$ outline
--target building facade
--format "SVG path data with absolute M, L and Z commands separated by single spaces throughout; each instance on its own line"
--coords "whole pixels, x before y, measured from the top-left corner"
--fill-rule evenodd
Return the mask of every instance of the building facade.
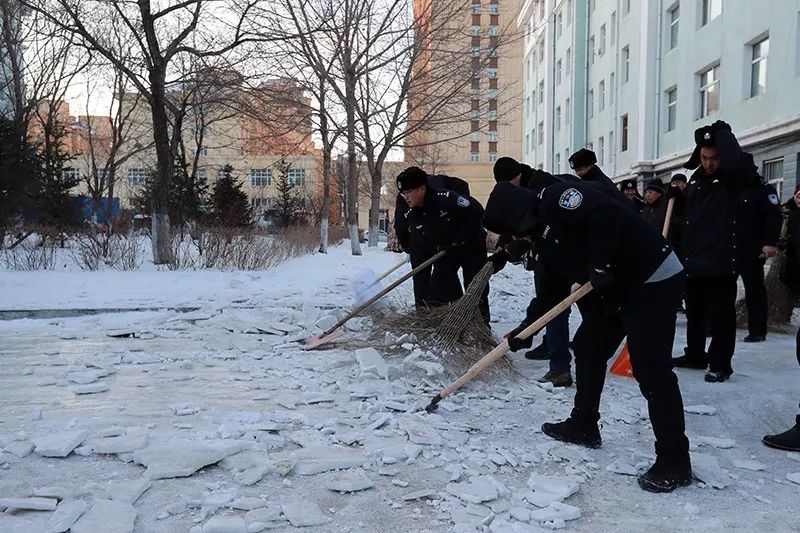
M 568 172 L 567 156 L 583 146 L 596 152 L 599 166 L 616 179 L 666 177 L 680 170 L 694 146 L 693 130 L 720 119 L 730 123 L 744 149 L 752 153 L 762 173 L 787 198 L 798 182 L 800 142 L 800 94 L 792 90 L 800 75 L 800 3 L 796 1 L 697 0 L 528 0 L 521 8 L 517 23 L 524 36 L 523 159 L 530 165 L 556 172 Z

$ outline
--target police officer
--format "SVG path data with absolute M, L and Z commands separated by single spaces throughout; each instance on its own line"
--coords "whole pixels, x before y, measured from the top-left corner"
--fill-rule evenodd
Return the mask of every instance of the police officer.
M 457 274 L 461 268 L 466 287 L 487 262 L 486 249 L 486 233 L 481 226 L 483 208 L 474 198 L 449 190 L 436 188 L 429 184 L 427 174 L 417 167 L 410 167 L 397 176 L 397 187 L 409 206 L 405 219 L 411 234 L 411 240 L 421 243 L 425 250 L 431 250 L 435 253 L 444 249 L 447 253 L 434 264 L 430 279 L 425 304 L 430 305 L 440 305 L 456 301 L 464 294 Z M 488 283 L 478 307 L 485 321 L 489 323 Z
M 757 185 L 757 179 L 751 160 L 748 162 L 728 124 L 720 121 L 695 131 L 696 148 L 684 168 L 697 168 L 688 183 L 685 216 L 683 224 L 683 261 L 687 275 L 686 304 L 687 326 L 687 346 L 685 355 L 674 360 L 676 366 L 704 369 L 710 367 L 704 378 L 708 382 L 724 382 L 733 374 L 731 362 L 734 353 L 736 336 L 737 254 L 736 246 L 738 229 L 737 212 L 742 192 Z M 707 355 L 705 349 L 707 328 L 709 324 L 712 338 Z
M 582 148 L 570 156 L 569 161 L 570 166 L 581 179 L 588 182 L 592 182 L 604 185 L 604 186 L 616 189 L 611 179 L 603 173 L 601 169 L 597 166 L 597 159 L 594 152 L 585 148 Z
M 645 204 L 641 212 L 643 218 L 660 232 L 662 232 L 666 216 L 667 204 L 663 182 L 657 178 L 653 178 L 646 183 L 645 190 Z
M 620 182 L 619 187 L 620 190 L 631 203 L 633 207 L 637 212 L 641 212 L 645 206 L 645 202 L 639 194 L 637 187 L 637 181 L 634 177 L 633 179 L 627 179 Z
M 764 283 L 764 265 L 767 259 L 775 256 L 778 251 L 777 247 L 782 221 L 782 214 L 777 192 L 771 184 L 763 183 L 763 180 L 754 187 L 743 191 L 740 200 L 737 223 L 737 233 L 738 271 L 744 286 L 748 320 L 748 335 L 744 338 L 744 342 L 761 342 L 766 340 L 768 315 L 767 292 Z
M 488 201 L 484 221 L 488 230 L 532 239 L 536 255 L 537 275 L 541 277 L 535 307 L 522 325 L 509 335 L 509 345 L 513 350 L 519 342 L 514 336 L 569 294 L 571 284 L 591 281 L 594 290 L 578 302 L 582 322 L 575 335 L 576 391 L 572 413 L 566 421 L 542 425 L 543 433 L 558 440 L 595 448 L 602 444 L 598 426 L 600 398 L 604 383 L 607 363 L 626 335 L 634 375 L 647 402 L 656 442 L 656 463 L 638 479 L 641 487 L 653 492 L 667 492 L 691 482 L 691 469 L 681 396 L 671 359 L 678 303 L 683 282 L 682 266 L 663 237 L 634 212 L 588 185 L 558 183 L 548 186 L 538 195 L 505 183 L 497 183 Z
M 562 313 L 548 324 L 541 345 L 526 352 L 525 357 L 529 359 L 542 360 L 549 360 L 549 371 L 537 381 L 544 383 L 549 382 L 555 387 L 567 387 L 573 384 L 570 366 L 572 358 L 569 347 L 569 319 L 570 309 Z M 560 181 L 579 182 L 577 178 L 568 175 L 556 176 L 534 169 L 509 157 L 500 157 L 494 165 L 494 177 L 497 182 L 507 182 L 530 189 L 537 193 L 546 186 Z M 501 241 L 507 257 L 516 256 L 517 252 L 505 250 L 513 247 L 520 251 L 520 240 L 511 240 L 509 235 L 502 235 Z M 521 257 L 513 257 L 527 266 L 531 265 Z M 534 283 L 538 294 L 538 276 L 534 273 Z M 533 308 L 536 304 L 536 298 L 532 298 L 528 308 Z M 496 262 L 495 268 L 497 272 L 502 266 Z M 528 346 L 532 346 L 532 338 Z
M 420 237 L 418 233 L 411 232 L 408 223 L 408 218 L 410 207 L 401 193 L 398 191 L 394 218 L 394 227 L 396 236 L 401 247 L 401 251 L 409 254 L 412 268 L 416 268 L 435 254 L 435 248 L 429 243 Z M 429 306 L 431 302 L 430 278 L 433 268 L 432 264 L 413 276 L 413 285 L 415 304 L 420 307 Z M 463 196 L 469 196 L 470 192 L 468 183 L 460 178 L 441 175 L 427 175 L 427 181 L 433 187 L 438 189 L 451 190 Z M 406 170 L 418 175 L 422 170 L 417 167 L 410 167 Z

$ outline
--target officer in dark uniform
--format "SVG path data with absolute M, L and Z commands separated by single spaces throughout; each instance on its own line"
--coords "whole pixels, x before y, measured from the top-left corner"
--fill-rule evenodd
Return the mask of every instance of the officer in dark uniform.
M 601 169 L 597 166 L 597 159 L 594 152 L 585 148 L 582 148 L 570 156 L 569 161 L 570 166 L 583 181 L 597 183 L 611 188 L 616 189 L 611 179 L 603 173 Z
M 748 335 L 744 338 L 744 342 L 761 342 L 766 340 L 768 315 L 767 292 L 764 283 L 764 265 L 767 259 L 775 256 L 778 251 L 777 247 L 782 221 L 782 216 L 778 193 L 772 185 L 763 183 L 763 179 L 756 187 L 743 191 L 740 201 L 737 222 L 737 233 L 738 269 L 744 286 L 748 320 Z
M 413 242 L 419 242 L 424 250 L 431 250 L 435 253 L 446 249 L 446 254 L 435 263 L 429 280 L 428 293 L 424 301 L 428 305 L 440 305 L 456 301 L 464 294 L 457 274 L 460 268 L 466 287 L 487 262 L 486 247 L 486 233 L 481 226 L 483 208 L 475 199 L 467 195 L 461 195 L 451 190 L 439 189 L 429 185 L 427 174 L 417 167 L 409 167 L 397 177 L 397 187 L 410 208 L 404 216 Z M 485 321 L 489 323 L 488 284 L 478 306 Z
M 677 173 L 672 176 L 669 186 L 666 190 L 668 200 L 674 198 L 672 218 L 668 240 L 673 247 L 679 258 L 683 256 L 682 251 L 682 231 L 686 205 L 686 199 L 688 183 L 687 177 L 681 173 Z
M 410 210 L 409 206 L 402 194 L 398 192 L 396 200 L 396 205 L 394 219 L 394 230 L 402 251 L 409 254 L 412 268 L 416 268 L 435 254 L 435 248 L 417 234 L 410 231 L 407 218 Z M 432 264 L 413 276 L 413 287 L 416 306 L 427 306 L 431 304 L 430 278 L 433 268 Z M 441 175 L 427 175 L 427 180 L 431 187 L 444 190 L 451 190 L 463 196 L 469 196 L 470 192 L 468 183 L 460 178 Z M 408 168 L 414 173 L 423 172 L 417 167 Z
M 576 391 L 572 413 L 565 422 L 543 424 L 542 431 L 552 438 L 589 447 L 600 447 L 601 439 L 598 427 L 600 398 L 604 384 L 607 362 L 627 335 L 633 373 L 647 402 L 656 442 L 656 463 L 638 479 L 641 487 L 653 492 L 667 492 L 691 482 L 691 469 L 681 396 L 671 359 L 677 310 L 683 282 L 682 266 L 664 238 L 634 212 L 588 185 L 558 183 L 548 186 L 538 195 L 507 183 L 498 183 L 489 197 L 483 224 L 490 231 L 532 239 L 536 257 L 536 272 L 540 279 L 535 306 L 522 325 L 509 335 L 509 347 L 514 349 L 519 341 L 513 338 L 526 324 L 530 324 L 569 294 L 571 284 L 591 281 L 594 290 L 578 302 L 582 322 L 575 335 Z
M 621 181 L 619 185 L 619 189 L 631 203 L 633 207 L 637 212 L 641 212 L 645 206 L 645 203 L 643 199 L 639 194 L 637 187 L 637 180 L 633 178 Z
M 546 328 L 546 333 L 540 346 L 525 353 L 527 359 L 549 360 L 549 371 L 537 381 L 552 383 L 554 387 L 564 387 L 571 386 L 573 382 L 570 367 L 572 358 L 569 347 L 569 319 L 570 311 L 569 308 L 549 323 Z M 563 182 L 575 183 L 581 181 L 570 175 L 554 175 L 532 168 L 509 157 L 500 157 L 494 165 L 494 177 L 497 182 L 505 181 L 532 190 L 538 194 L 543 188 L 554 183 Z M 511 239 L 509 235 L 502 235 L 500 243 L 501 250 L 494 255 L 504 254 L 508 258 L 518 255 L 518 252 L 505 250 L 514 246 L 519 251 L 521 241 Z M 531 266 L 523 257 L 513 257 L 527 267 Z M 538 294 L 538 278 L 534 272 L 534 283 Z M 536 298 L 532 298 L 528 308 L 534 307 Z M 495 270 L 499 271 L 503 266 L 495 262 Z M 532 346 L 532 338 L 528 347 Z
M 684 168 L 697 168 L 689 181 L 683 231 L 683 261 L 687 275 L 686 305 L 687 325 L 687 346 L 685 355 L 674 360 L 676 366 L 702 369 L 711 366 L 704 379 L 709 382 L 724 382 L 733 374 L 731 363 L 735 347 L 736 333 L 735 303 L 737 292 L 737 232 L 740 225 L 736 220 L 743 191 L 756 186 L 758 180 L 752 164 L 742 151 L 728 123 L 718 121 L 695 131 L 696 148 Z M 707 355 L 705 351 L 706 336 L 709 324 L 712 338 Z
M 660 232 L 662 232 L 666 216 L 667 206 L 668 201 L 665 197 L 665 191 L 663 183 L 659 178 L 653 178 L 647 182 L 645 189 L 645 205 L 642 209 L 641 213 L 644 220 L 651 224 Z

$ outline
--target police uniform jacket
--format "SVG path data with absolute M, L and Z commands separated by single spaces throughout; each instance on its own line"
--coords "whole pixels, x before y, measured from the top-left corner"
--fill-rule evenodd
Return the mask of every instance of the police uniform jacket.
M 434 249 L 447 247 L 454 244 L 476 245 L 475 247 L 485 247 L 486 234 L 481 225 L 482 218 L 484 211 L 480 203 L 470 196 L 460 194 L 452 190 L 438 189 L 428 185 L 423 206 L 411 208 L 408 212 L 407 220 L 411 233 L 418 237 L 425 245 Z
M 644 220 L 650 224 L 660 232 L 662 232 L 666 214 L 668 201 L 665 195 L 662 195 L 658 200 L 651 204 L 645 204 L 641 211 L 641 214 Z
M 759 184 L 758 186 L 744 190 L 741 195 L 737 215 L 737 242 L 738 260 L 744 262 L 756 260 L 761 253 L 762 247 L 766 245 L 777 246 L 779 239 L 782 222 L 781 208 L 777 192 L 773 186 L 768 184 Z
M 398 194 L 396 200 L 396 205 L 394 219 L 394 229 L 399 243 L 404 251 L 410 252 L 412 248 L 412 235 L 408 223 L 408 216 L 411 209 L 402 194 Z M 428 175 L 428 185 L 435 188 L 440 189 L 452 190 L 463 196 L 469 196 L 470 192 L 468 183 L 459 178 L 442 175 Z

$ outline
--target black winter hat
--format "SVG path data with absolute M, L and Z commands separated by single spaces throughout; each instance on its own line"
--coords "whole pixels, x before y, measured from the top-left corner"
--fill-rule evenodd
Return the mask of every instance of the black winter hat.
M 712 124 L 696 129 L 694 133 L 694 138 L 696 146 L 689 160 L 684 164 L 684 168 L 690 169 L 694 169 L 700 166 L 700 149 L 704 147 L 711 147 L 719 149 L 724 149 L 726 152 L 731 151 L 729 147 L 731 137 L 732 137 L 738 151 L 738 146 L 733 135 L 731 126 L 724 121 L 718 120 Z M 724 146 L 718 146 L 721 139 Z
M 497 182 L 505 181 L 509 181 L 522 173 L 524 167 L 517 161 L 510 157 L 500 157 L 495 163 L 493 169 L 494 177 Z
M 631 190 L 637 190 L 637 180 L 635 179 L 627 179 L 622 181 L 621 181 L 619 186 L 620 190 L 620 191 Z
M 594 165 L 598 162 L 594 152 L 585 148 L 582 148 L 570 156 L 569 161 L 572 169 Z
M 536 220 L 535 211 L 539 200 L 538 195 L 528 189 L 517 187 L 507 182 L 498 182 L 495 186 L 490 195 L 484 212 L 483 225 L 487 230 L 502 235 L 511 235 L 520 237 L 532 235 L 536 227 Z
M 660 194 L 664 194 L 665 191 L 663 182 L 657 178 L 653 178 L 646 183 L 645 191 L 649 190 L 653 190 L 660 193 Z
M 670 183 L 675 182 L 680 182 L 687 183 L 688 181 L 686 175 L 681 173 L 680 173 L 673 175 L 671 178 Z
M 428 181 L 427 173 L 418 167 L 412 166 L 402 171 L 397 177 L 397 188 L 400 193 L 419 187 L 423 185 L 427 185 Z

